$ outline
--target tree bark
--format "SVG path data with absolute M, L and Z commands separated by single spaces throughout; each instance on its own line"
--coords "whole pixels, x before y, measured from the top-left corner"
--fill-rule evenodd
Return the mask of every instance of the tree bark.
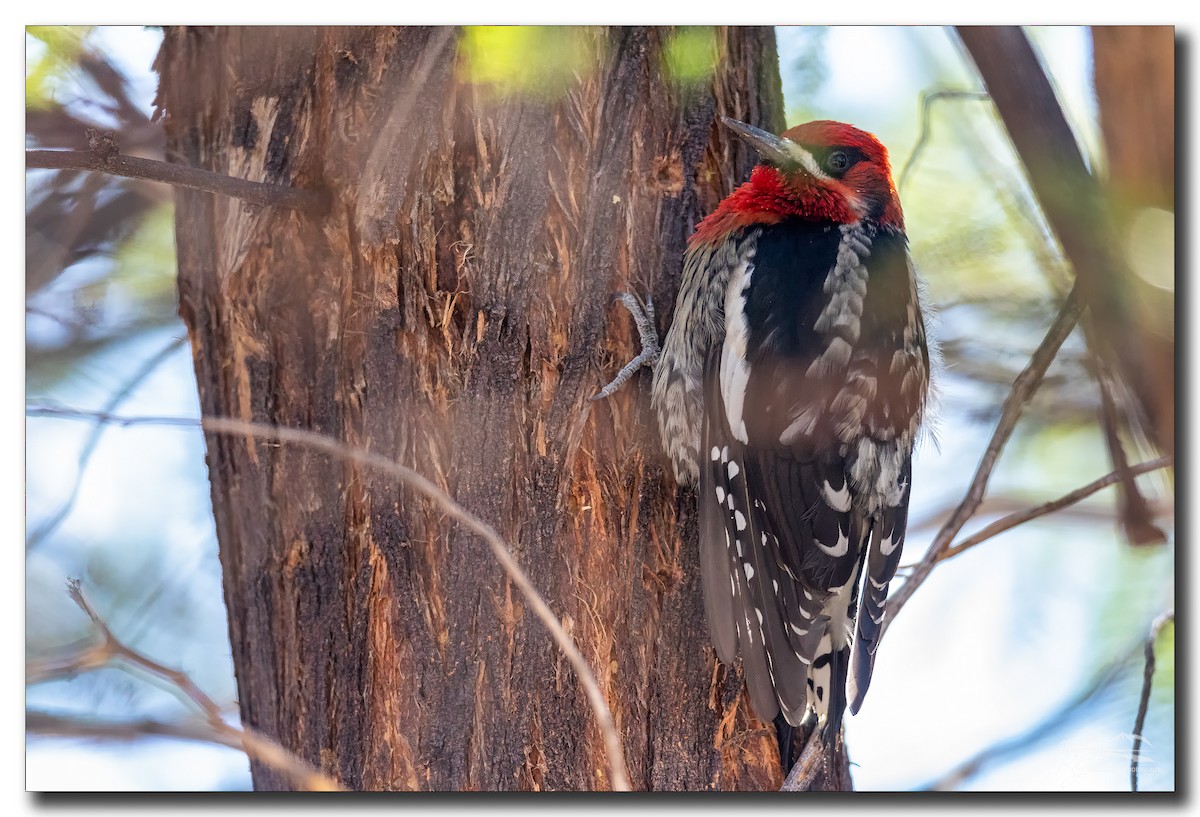
M 1107 182 L 1120 241 L 1127 244 L 1138 219 L 1151 207 L 1174 213 L 1175 151 L 1175 32 L 1172 26 L 1092 26 L 1095 90 L 1108 165 Z M 1131 276 L 1126 293 L 1132 304 L 1132 319 L 1125 329 L 1134 337 L 1147 385 L 1141 398 L 1146 407 L 1147 434 L 1162 452 L 1174 452 L 1175 359 L 1174 290 L 1152 285 L 1140 277 Z M 1173 245 L 1162 254 L 1173 256 Z M 1169 267 L 1160 274 L 1175 272 Z
M 654 296 L 662 331 L 668 324 L 686 238 L 701 216 L 748 174 L 754 157 L 713 122 L 726 114 L 777 132 L 784 126 L 773 31 L 718 28 L 716 73 L 696 84 L 672 78 L 666 67 L 671 30 L 627 28 L 578 31 L 586 59 L 560 91 L 513 92 L 470 82 L 463 31 L 437 28 L 170 28 L 157 63 L 170 160 L 248 180 L 301 187 L 329 195 L 326 216 L 247 205 L 201 192 L 177 191 L 180 311 L 189 328 L 203 413 L 320 431 L 416 468 L 501 532 L 592 665 L 618 725 L 635 790 L 779 788 L 773 728 L 751 716 L 739 674 L 720 667 L 708 642 L 698 572 L 693 495 L 677 491 L 660 451 L 642 374 L 610 400 L 593 404 L 588 399 L 637 349 L 630 321 L 610 300 L 621 289 Z M 479 539 L 446 522 L 440 509 L 390 480 L 302 449 L 209 435 L 208 461 L 242 719 L 353 789 L 419 790 L 602 789 L 610 785 L 602 741 L 575 676 Z M 256 762 L 251 773 L 258 789 L 285 788 L 284 778 Z

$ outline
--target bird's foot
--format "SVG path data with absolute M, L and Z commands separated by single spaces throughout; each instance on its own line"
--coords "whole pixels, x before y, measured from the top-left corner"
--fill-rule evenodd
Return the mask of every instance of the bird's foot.
M 610 383 L 590 399 L 596 401 L 609 397 L 619 389 L 642 366 L 653 367 L 657 361 L 660 353 L 660 346 L 652 300 L 648 295 L 644 304 L 632 294 L 627 292 L 618 294 L 616 298 L 622 303 L 632 316 L 639 333 L 641 345 L 641 352 L 621 369 Z

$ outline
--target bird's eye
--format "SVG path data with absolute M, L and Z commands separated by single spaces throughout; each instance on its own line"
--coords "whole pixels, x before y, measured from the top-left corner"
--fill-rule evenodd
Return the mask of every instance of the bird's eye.
M 827 166 L 832 172 L 839 173 L 848 169 L 851 163 L 850 158 L 847 153 L 840 151 L 835 151 L 829 155 L 826 161 Z

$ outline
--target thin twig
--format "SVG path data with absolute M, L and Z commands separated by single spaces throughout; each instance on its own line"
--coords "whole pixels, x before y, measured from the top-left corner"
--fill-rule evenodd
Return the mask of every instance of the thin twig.
M 390 475 L 433 500 L 450 516 L 484 539 L 511 580 L 517 587 L 569 661 L 584 689 L 604 740 L 614 790 L 628 791 L 629 785 L 621 742 L 605 699 L 586 660 L 513 556 L 510 549 L 494 528 L 464 508 L 439 487 L 415 471 L 392 460 L 316 432 L 220 417 L 205 417 L 200 420 L 180 417 L 124 417 L 98 412 L 51 406 L 27 407 L 27 416 L 91 419 L 123 426 L 144 425 L 163 425 L 181 427 L 202 427 L 206 432 L 293 444 L 320 451 L 342 460 L 362 465 Z
M 1145 662 L 1143 674 L 1143 680 L 1133 732 L 1133 744 L 1131 752 L 1131 791 L 1138 792 L 1138 777 L 1141 745 L 1143 741 L 1143 734 L 1149 703 L 1153 677 L 1156 665 L 1155 646 L 1162 628 L 1169 622 L 1174 622 L 1174 611 L 1170 610 L 1155 619 L 1144 647 Z
M 1013 431 L 1026 403 L 1033 395 L 1061 346 L 1076 325 L 1083 308 L 1076 289 L 1072 289 L 1050 329 L 1024 369 L 1016 378 L 1002 408 L 1000 418 L 978 466 L 971 484 L 962 501 L 935 537 L 924 557 L 914 565 L 911 574 L 888 604 L 883 626 L 885 632 L 900 610 L 940 560 L 941 552 L 947 548 L 981 504 L 995 465 Z
M 107 426 L 97 421 L 80 451 L 75 479 L 62 505 L 44 522 L 30 534 L 26 542 L 26 551 L 32 550 L 58 528 L 71 512 L 78 497 L 91 458 Z M 115 411 L 134 390 L 168 358 L 172 353 L 186 342 L 186 338 L 180 337 L 174 339 L 146 361 L 105 403 L 101 411 L 108 413 Z
M 115 637 L 105 622 L 96 612 L 84 595 L 79 580 L 69 580 L 68 585 L 68 595 L 87 615 L 102 639 L 103 652 L 108 655 L 110 660 L 122 660 L 140 668 L 152 676 L 165 681 L 180 692 L 197 707 L 210 723 L 223 723 L 221 707 L 210 697 L 184 672 L 170 668 L 129 647 Z
M 957 543 L 942 550 L 936 557 L 937 562 L 944 561 L 1001 533 L 1029 521 L 1046 515 L 1073 504 L 1107 487 L 1122 481 L 1126 475 L 1134 477 L 1170 466 L 1175 462 L 1173 456 L 1167 455 L 1128 468 L 1126 472 L 1114 471 L 1053 501 L 1007 515 Z
M 26 169 L 86 170 L 103 172 L 111 175 L 162 182 L 175 186 L 210 192 L 244 200 L 257 205 L 284 207 L 316 214 L 322 214 L 326 207 L 325 197 L 313 191 L 293 187 L 248 181 L 205 170 L 167 162 L 122 155 L 116 149 L 115 140 L 110 144 L 101 137 L 95 140 L 88 134 L 94 148 L 89 151 L 26 150 Z
M 934 102 L 946 99 L 989 100 L 987 92 L 946 89 L 939 89 L 932 91 L 923 91 L 920 96 L 921 126 L 918 138 L 900 174 L 897 186 L 902 193 L 906 181 L 919 156 L 923 151 L 931 134 L 931 107 Z
M 1029 506 L 1029 496 L 1015 491 L 987 495 L 976 512 L 977 517 L 998 517 L 1023 511 Z M 1119 516 L 1116 510 L 1108 506 L 1090 504 L 1063 507 L 1059 512 L 1059 517 L 1071 519 L 1086 524 L 1119 522 Z M 958 506 L 959 498 L 955 499 L 910 521 L 906 529 L 906 539 L 925 531 L 937 531 Z M 1163 501 L 1157 501 L 1151 504 L 1152 515 L 1157 516 L 1168 514 L 1173 504 Z
M 337 783 L 269 738 L 248 727 L 235 727 L 225 722 L 219 705 L 210 697 L 185 673 L 168 667 L 129 647 L 116 637 L 85 596 L 78 580 L 70 580 L 67 593 L 89 618 L 99 638 L 89 645 L 51 659 L 28 662 L 26 666 L 26 684 L 35 684 L 100 668 L 116 662 L 126 662 L 169 684 L 201 712 L 205 722 L 176 724 L 153 721 L 125 722 L 106 722 L 34 712 L 27 713 L 27 731 L 62 736 L 123 738 L 130 739 L 146 735 L 161 735 L 216 743 L 243 751 L 250 757 L 292 777 L 302 789 L 320 791 L 342 790 Z

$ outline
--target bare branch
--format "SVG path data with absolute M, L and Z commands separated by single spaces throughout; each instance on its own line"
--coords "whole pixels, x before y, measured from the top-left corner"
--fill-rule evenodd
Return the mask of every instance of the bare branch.
M 175 186 L 215 193 L 244 200 L 256 205 L 284 207 L 320 215 L 326 208 L 325 197 L 313 191 L 280 185 L 266 184 L 231 177 L 205 170 L 162 161 L 139 158 L 120 154 L 112 135 L 96 136 L 89 132 L 89 140 L 93 149 L 89 151 L 26 150 L 26 168 L 31 169 L 87 170 L 118 176 L 162 182 Z
M 309 791 L 340 791 L 341 787 L 314 768 L 272 741 L 250 730 L 241 730 L 227 726 L 220 730 L 210 724 L 201 722 L 175 723 L 147 720 L 125 722 L 100 720 L 35 711 L 26 713 L 26 729 L 28 733 L 47 736 L 123 740 L 132 740 L 150 736 L 161 736 L 216 744 L 241 751 L 254 759 L 291 776 L 300 788 Z
M 1004 491 L 987 495 L 976 512 L 976 517 L 998 517 L 1024 511 L 1030 506 L 1029 495 L 1016 491 Z M 1067 518 L 1082 524 L 1119 523 L 1119 515 L 1113 507 L 1091 504 L 1066 506 L 1057 511 L 1060 518 Z M 956 498 L 909 521 L 906 537 L 926 531 L 935 532 L 949 519 L 960 501 Z M 1170 515 L 1174 503 L 1162 500 L 1151 502 L 1149 506 L 1153 517 Z
M 1156 663 L 1155 645 L 1162 628 L 1169 622 L 1174 622 L 1174 611 L 1170 610 L 1160 616 L 1153 622 L 1149 636 L 1144 646 L 1145 662 L 1143 673 L 1143 680 L 1133 732 L 1133 744 L 1131 754 L 1131 791 L 1138 792 L 1138 776 L 1141 745 Z
M 1168 455 L 1127 468 L 1126 472 L 1114 471 L 1055 500 L 1008 515 L 987 526 L 963 540 L 942 550 L 934 560 L 939 562 L 950 558 L 1003 532 L 1029 521 L 1046 515 L 1073 504 L 1107 487 L 1122 481 L 1126 475 L 1133 477 L 1171 466 L 1175 459 Z
M 300 787 L 310 790 L 341 790 L 338 784 L 269 738 L 247 727 L 237 728 L 225 722 L 219 705 L 210 697 L 185 673 L 170 668 L 129 647 L 117 638 L 83 593 L 79 580 L 69 580 L 68 595 L 89 618 L 99 637 L 99 641 L 55 658 L 39 662 L 31 661 L 26 665 L 26 684 L 34 684 L 103 667 L 117 661 L 129 663 L 168 683 L 199 709 L 205 719 L 205 723 L 173 724 L 151 721 L 120 723 L 61 717 L 44 713 L 27 713 L 28 731 L 64 736 L 130 738 L 146 735 L 163 735 L 217 743 L 243 751 L 250 757 L 293 777 Z
M 104 650 L 112 659 L 123 660 L 147 672 L 152 676 L 164 681 L 185 695 L 211 723 L 223 723 L 221 707 L 210 697 L 200 689 L 190 677 L 181 671 L 169 668 L 130 648 L 116 638 L 103 620 L 99 616 L 83 594 L 79 580 L 73 579 L 68 582 L 68 595 L 88 616 L 102 638 Z
M 940 560 L 942 553 L 982 503 L 992 471 L 1018 420 L 1026 403 L 1034 393 L 1061 346 L 1073 329 L 1082 311 L 1082 305 L 1077 292 L 1074 288 L 1063 305 L 1057 317 L 1023 371 L 1018 375 L 1003 405 L 1000 418 L 978 466 L 969 489 L 960 504 L 935 537 L 924 557 L 914 566 L 908 579 L 887 605 L 887 614 L 883 626 L 885 631 L 903 606 Z
M 29 710 L 26 714 L 26 729 L 31 734 L 60 737 L 101 738 L 120 740 L 134 740 L 149 736 L 162 736 L 202 742 L 210 742 L 240 750 L 242 746 L 228 735 L 215 731 L 209 724 L 202 722 L 187 722 L 179 723 L 151 720 L 125 721 L 108 721 Z
M 569 661 L 584 689 L 604 740 L 614 790 L 630 790 L 621 742 L 605 699 L 586 660 L 513 556 L 510 549 L 494 528 L 467 510 L 436 485 L 415 471 L 392 460 L 316 432 L 220 417 L 206 417 L 201 420 L 179 417 L 125 417 L 99 412 L 47 406 L 31 406 L 25 413 L 30 416 L 89 419 L 125 426 L 142 425 L 162 425 L 182 427 L 203 427 L 205 432 L 293 444 L 320 451 L 336 458 L 368 467 L 390 475 L 433 500 L 449 515 L 482 538 Z
M 931 110 L 933 103 L 942 100 L 989 100 L 987 92 L 946 89 L 939 89 L 932 91 L 923 91 L 920 96 L 921 126 L 918 138 L 900 174 L 897 186 L 899 190 L 903 191 L 907 179 L 917 160 L 925 148 L 931 133 Z

